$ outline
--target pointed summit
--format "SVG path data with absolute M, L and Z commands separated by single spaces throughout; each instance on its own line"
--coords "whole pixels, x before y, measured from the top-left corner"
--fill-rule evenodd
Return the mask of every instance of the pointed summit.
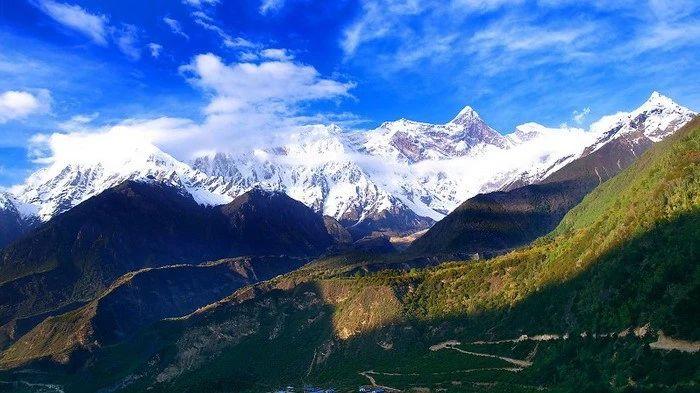
M 669 97 L 662 94 L 657 91 L 653 91 L 647 100 L 638 108 L 631 112 L 632 117 L 635 117 L 647 112 L 662 112 L 674 114 L 681 114 L 685 117 L 692 117 L 698 114 L 690 109 L 679 104 Z
M 464 125 L 465 124 L 470 123 L 475 120 L 482 121 L 478 113 L 470 106 L 466 106 L 448 123 Z
M 641 105 L 640 109 L 645 108 L 643 109 L 658 107 L 670 107 L 679 106 L 677 103 L 667 96 L 662 94 L 657 91 L 653 91 L 648 99 Z

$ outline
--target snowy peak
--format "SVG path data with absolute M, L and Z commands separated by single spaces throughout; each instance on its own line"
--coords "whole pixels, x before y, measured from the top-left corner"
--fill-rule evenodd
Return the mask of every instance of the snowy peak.
M 0 191 L 0 210 L 5 210 L 14 209 L 14 205 L 12 202 L 12 196 L 8 193 Z
M 670 98 L 655 91 L 650 96 L 641 106 L 630 112 L 620 112 L 614 115 L 604 117 L 591 125 L 591 131 L 600 134 L 597 141 L 588 151 L 594 151 L 613 139 L 636 135 L 642 138 L 647 138 L 653 142 L 657 142 L 670 135 L 692 119 L 697 113 L 678 104 Z
M 475 110 L 470 106 L 466 106 L 448 123 L 455 124 L 464 125 L 473 123 L 474 121 L 478 121 L 483 122 L 483 121 Z
M 656 91 L 653 91 L 648 99 L 636 110 L 638 111 L 649 110 L 647 109 L 662 107 L 669 107 L 680 106 L 670 98 Z
M 129 150 L 116 149 L 113 154 L 105 154 L 101 157 L 95 154 L 90 154 L 72 159 L 58 158 L 51 165 L 32 174 L 23 185 L 16 187 L 13 191 L 23 203 L 37 206 L 39 218 L 44 221 L 71 208 L 89 198 L 107 189 L 129 180 L 144 181 L 157 181 L 187 191 L 199 204 L 218 204 L 228 202 L 232 199 L 216 191 L 225 187 L 225 183 L 219 179 L 213 178 L 193 169 L 152 145 L 144 144 Z
M 365 151 L 374 156 L 384 157 L 411 164 L 426 160 L 441 160 L 466 156 L 480 151 L 485 147 L 505 147 L 508 143 L 504 137 L 487 125 L 471 107 L 467 106 L 450 122 L 443 124 L 433 124 L 402 119 L 391 122 L 386 122 L 377 128 L 368 132 L 363 147 Z
M 446 130 L 454 136 L 454 142 L 466 144 L 466 148 L 470 149 L 481 144 L 503 147 L 507 147 L 507 140 L 499 133 L 490 127 L 478 114 L 472 107 L 466 106 L 459 112 L 455 118 L 445 125 Z
M 32 220 L 36 218 L 37 214 L 37 207 L 33 205 L 21 202 L 13 194 L 6 192 L 0 190 L 0 212 L 6 212 L 18 215 L 21 219 L 28 220 Z

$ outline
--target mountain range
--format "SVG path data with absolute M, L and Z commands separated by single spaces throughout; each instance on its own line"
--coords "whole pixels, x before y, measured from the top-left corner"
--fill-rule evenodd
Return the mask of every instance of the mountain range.
M 375 232 L 406 234 L 426 229 L 473 196 L 495 191 L 505 191 L 527 185 L 554 181 L 553 174 L 565 166 L 612 143 L 626 144 L 609 157 L 611 163 L 596 174 L 602 180 L 621 168 L 651 144 L 671 134 L 696 114 L 656 92 L 636 110 L 604 117 L 587 131 L 568 127 L 553 129 L 533 123 L 518 126 L 515 131 L 504 136 L 488 126 L 472 108 L 466 107 L 452 120 L 444 124 L 421 123 L 404 119 L 384 123 L 377 128 L 366 132 L 347 132 L 334 125 L 301 127 L 284 145 L 236 153 L 222 152 L 196 158 L 189 164 L 178 160 L 151 144 L 143 143 L 130 150 L 104 156 L 89 154 L 57 160 L 33 174 L 23 184 L 13 187 L 3 206 L 2 237 L 7 240 L 16 237 L 32 225 L 10 223 L 24 221 L 46 221 L 109 188 L 130 180 L 146 179 L 158 181 L 183 190 L 201 205 L 212 206 L 225 204 L 254 187 L 283 192 L 321 214 L 335 218 L 357 239 Z M 20 210 L 25 214 L 18 219 L 14 211 Z
M 344 236 L 330 234 L 340 226 L 281 193 L 255 189 L 221 207 L 200 206 L 182 189 L 157 182 L 128 182 L 104 192 L 54 218 L 3 250 L 4 255 L 48 255 L 57 252 L 88 259 L 55 258 L 85 268 L 87 278 L 137 259 L 109 257 L 123 236 L 147 252 L 151 241 L 161 242 L 129 272 L 112 274 L 112 282 L 81 303 L 40 318 L 20 318 L 0 328 L 8 337 L 0 357 L 0 377 L 10 389 L 58 389 L 73 392 L 109 391 L 114 392 L 249 392 L 272 391 L 283 386 L 330 387 L 343 392 L 373 389 L 411 391 L 616 391 L 696 391 L 700 345 L 698 239 L 700 235 L 700 118 L 694 119 L 644 150 L 629 166 L 606 158 L 640 137 L 640 127 L 591 151 L 553 170 L 551 180 L 532 185 L 546 196 L 550 186 L 577 179 L 594 178 L 596 185 L 544 236 L 508 253 L 484 260 L 459 260 L 425 268 L 414 268 L 406 254 L 337 253 L 322 255 L 311 263 L 294 265 L 283 256 L 257 256 L 180 264 L 195 243 L 209 244 L 208 253 L 246 243 L 246 252 L 263 253 L 278 246 L 297 255 L 315 254 Z M 122 215 L 116 237 L 103 241 L 87 237 L 98 222 L 110 223 L 112 214 Z M 1 272 L 20 277 L 34 258 L 5 257 Z M 49 257 L 37 270 L 55 273 L 62 269 Z M 223 232 L 226 239 L 248 239 L 240 243 L 210 241 Z M 619 171 L 604 178 L 602 168 L 610 169 L 610 162 Z M 153 229 L 139 244 L 143 224 Z M 272 229 L 267 236 L 259 236 L 260 226 Z M 63 229 L 84 228 L 62 237 Z M 70 239 L 69 247 L 60 247 L 60 239 Z M 177 229 L 180 215 L 187 229 Z M 505 196 L 523 187 L 498 192 Z M 519 197 L 527 201 L 529 193 L 520 191 Z M 184 232 L 188 239 L 171 238 Z M 90 248 L 109 251 L 91 254 Z

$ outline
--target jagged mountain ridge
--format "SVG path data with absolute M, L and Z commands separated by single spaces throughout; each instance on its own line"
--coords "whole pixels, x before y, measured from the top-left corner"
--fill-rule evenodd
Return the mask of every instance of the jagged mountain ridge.
M 21 185 L 13 188 L 13 192 L 21 201 L 38 207 L 38 217 L 45 221 L 69 209 L 107 189 L 114 187 L 128 180 L 154 180 L 187 191 L 198 203 L 206 205 L 216 205 L 230 202 L 233 198 L 227 195 L 227 183 L 221 179 L 206 175 L 193 169 L 188 165 L 179 161 L 151 144 L 137 144 L 127 152 L 117 151 L 108 157 L 73 157 L 69 160 L 56 161 L 34 173 Z
M 446 124 L 433 124 L 403 119 L 381 124 L 378 128 L 367 133 L 366 137 L 362 144 L 362 148 L 371 155 L 391 159 L 395 161 L 412 164 L 425 160 L 434 160 L 447 159 L 471 154 L 475 148 L 492 146 L 506 149 L 509 145 L 509 140 L 487 125 L 471 107 L 467 106 L 459 112 L 455 118 Z
M 234 154 L 221 152 L 197 158 L 189 166 L 151 145 L 141 146 L 122 157 L 111 157 L 109 163 L 99 159 L 55 162 L 31 176 L 26 183 L 13 189 L 19 200 L 39 206 L 39 217 L 45 220 L 124 180 L 151 178 L 176 186 L 188 192 L 201 204 L 214 205 L 230 202 L 234 198 L 255 186 L 284 192 L 320 213 L 337 219 L 357 237 L 376 231 L 411 232 L 427 228 L 474 195 L 537 183 L 568 164 L 634 129 L 639 129 L 653 143 L 686 123 L 696 113 L 655 92 L 641 107 L 630 113 L 623 112 L 603 118 L 588 131 L 573 128 L 551 129 L 532 122 L 519 126 L 513 133 L 503 136 L 487 125 L 472 108 L 466 107 L 452 120 L 444 124 L 421 123 L 403 119 L 385 123 L 376 129 L 361 133 L 346 132 L 334 125 L 302 127 L 283 145 Z

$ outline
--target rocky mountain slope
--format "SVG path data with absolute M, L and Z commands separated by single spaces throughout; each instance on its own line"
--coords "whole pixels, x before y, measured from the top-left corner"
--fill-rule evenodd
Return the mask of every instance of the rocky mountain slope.
M 165 318 L 181 317 L 228 295 L 240 287 L 283 274 L 304 264 L 306 259 L 281 256 L 265 257 L 243 257 L 216 261 L 198 265 L 183 264 L 143 269 L 128 273 L 118 278 L 99 296 L 65 316 L 50 316 L 35 328 L 26 320 L 16 321 L 5 328 L 8 343 L 20 338 L 26 341 L 34 341 L 40 336 L 53 335 L 44 329 L 59 323 L 73 324 L 78 323 L 80 327 L 70 331 L 70 336 L 59 339 L 55 336 L 54 343 L 64 341 L 57 347 L 44 347 L 44 351 L 52 353 L 55 360 L 61 361 L 61 357 L 70 355 L 72 345 L 78 342 L 88 343 L 84 340 L 89 336 L 100 345 L 110 344 L 124 340 L 143 327 Z M 32 333 L 25 336 L 31 327 Z
M 468 106 L 459 112 L 455 118 L 446 124 L 434 124 L 418 122 L 405 119 L 384 123 L 376 129 L 368 132 L 362 145 L 363 149 L 371 155 L 389 159 L 395 161 L 412 164 L 425 160 L 436 160 L 453 158 L 473 153 L 473 149 L 483 149 L 489 146 L 500 148 L 509 148 L 509 141 L 486 124 L 472 108 Z
M 108 287 L 117 277 L 130 271 L 183 263 L 196 263 L 243 255 L 283 255 L 289 257 L 314 257 L 333 246 L 335 241 L 327 229 L 323 218 L 301 203 L 283 194 L 254 189 L 238 197 L 228 204 L 212 207 L 200 206 L 191 196 L 177 188 L 157 181 L 143 182 L 128 181 L 103 192 L 45 223 L 30 234 L 11 244 L 0 252 L 0 325 L 18 318 L 26 318 L 66 307 L 74 308 Z
M 417 228 L 426 228 L 433 224 L 432 218 L 422 216 L 411 209 L 400 200 L 379 186 L 358 163 L 351 139 L 336 126 L 314 126 L 302 130 L 285 146 L 258 151 L 251 154 L 235 155 L 220 153 L 210 157 L 202 157 L 194 161 L 193 167 L 202 172 L 223 179 L 230 184 L 232 194 L 237 194 L 255 186 L 284 192 L 291 197 L 302 202 L 316 211 L 339 220 L 356 238 L 375 231 L 411 232 Z
M 700 289 L 697 239 L 700 235 L 700 120 L 695 120 L 673 135 L 648 149 L 635 163 L 599 186 L 570 211 L 552 233 L 529 246 L 491 260 L 458 262 L 425 269 L 382 271 L 361 276 L 350 260 L 331 270 L 324 260 L 270 281 L 242 289 L 181 319 L 159 321 L 119 345 L 90 346 L 94 338 L 87 329 L 84 341 L 64 340 L 83 325 L 65 314 L 46 323 L 2 353 L 0 362 L 6 369 L 30 361 L 32 370 L 51 370 L 52 374 L 5 371 L 3 377 L 41 383 L 59 383 L 71 391 L 91 391 L 100 388 L 115 391 L 265 391 L 288 385 L 314 384 L 349 391 L 364 383 L 405 390 L 423 388 L 455 391 L 497 386 L 504 391 L 629 391 L 630 385 L 639 390 L 692 391 L 696 387 L 700 330 L 697 319 L 697 296 Z M 66 364 L 68 372 L 56 365 L 54 355 Z

